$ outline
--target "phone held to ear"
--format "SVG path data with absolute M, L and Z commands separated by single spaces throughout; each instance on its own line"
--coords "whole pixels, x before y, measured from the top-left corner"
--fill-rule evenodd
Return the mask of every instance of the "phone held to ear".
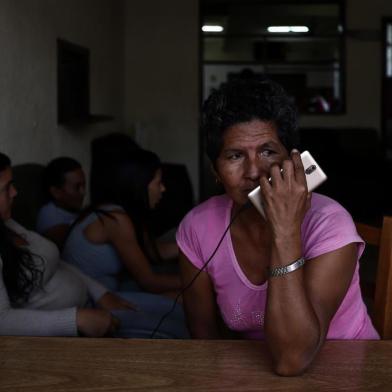
M 313 191 L 316 187 L 323 183 L 327 178 L 327 176 L 308 151 L 301 152 L 301 158 L 305 171 L 307 186 L 309 192 Z M 258 186 L 252 191 L 248 194 L 248 197 L 252 203 L 264 218 L 265 216 L 262 201 L 260 186 Z

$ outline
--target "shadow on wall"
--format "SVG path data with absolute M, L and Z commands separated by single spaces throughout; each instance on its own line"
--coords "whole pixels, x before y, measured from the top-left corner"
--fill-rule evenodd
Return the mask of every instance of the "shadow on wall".
M 27 163 L 13 166 L 13 175 L 15 186 L 18 192 L 18 194 L 14 200 L 13 205 L 13 219 L 28 229 L 35 230 L 37 214 L 40 208 L 45 202 L 45 195 L 43 185 L 43 175 L 45 166 L 34 163 Z

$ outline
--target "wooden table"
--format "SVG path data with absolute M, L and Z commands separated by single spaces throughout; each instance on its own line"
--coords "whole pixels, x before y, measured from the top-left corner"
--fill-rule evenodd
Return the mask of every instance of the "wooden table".
M 227 391 L 354 391 L 392 391 L 392 341 L 354 341 L 327 342 L 312 366 L 304 376 L 287 378 L 279 377 L 272 373 L 268 354 L 264 342 L 219 340 L 215 341 L 179 340 L 96 339 L 80 338 L 46 338 L 0 337 L 0 391 L 59 392 L 66 391 Z

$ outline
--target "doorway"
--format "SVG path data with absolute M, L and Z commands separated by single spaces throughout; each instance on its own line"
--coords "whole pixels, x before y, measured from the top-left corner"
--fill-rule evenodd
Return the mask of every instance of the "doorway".
M 385 149 L 387 159 L 392 159 L 392 17 L 383 18 L 382 35 L 382 106 L 381 104 L 382 112 L 382 124 L 381 124 L 383 144 Z

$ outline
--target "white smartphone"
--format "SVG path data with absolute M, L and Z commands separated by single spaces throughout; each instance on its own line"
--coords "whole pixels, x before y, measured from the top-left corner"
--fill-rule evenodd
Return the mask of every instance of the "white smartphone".
M 314 190 L 318 186 L 324 182 L 327 178 L 327 176 L 308 151 L 301 152 L 301 158 L 305 171 L 306 178 L 308 190 L 310 192 Z M 265 217 L 262 201 L 260 186 L 258 186 L 252 191 L 248 195 L 248 197 L 257 210 Z

